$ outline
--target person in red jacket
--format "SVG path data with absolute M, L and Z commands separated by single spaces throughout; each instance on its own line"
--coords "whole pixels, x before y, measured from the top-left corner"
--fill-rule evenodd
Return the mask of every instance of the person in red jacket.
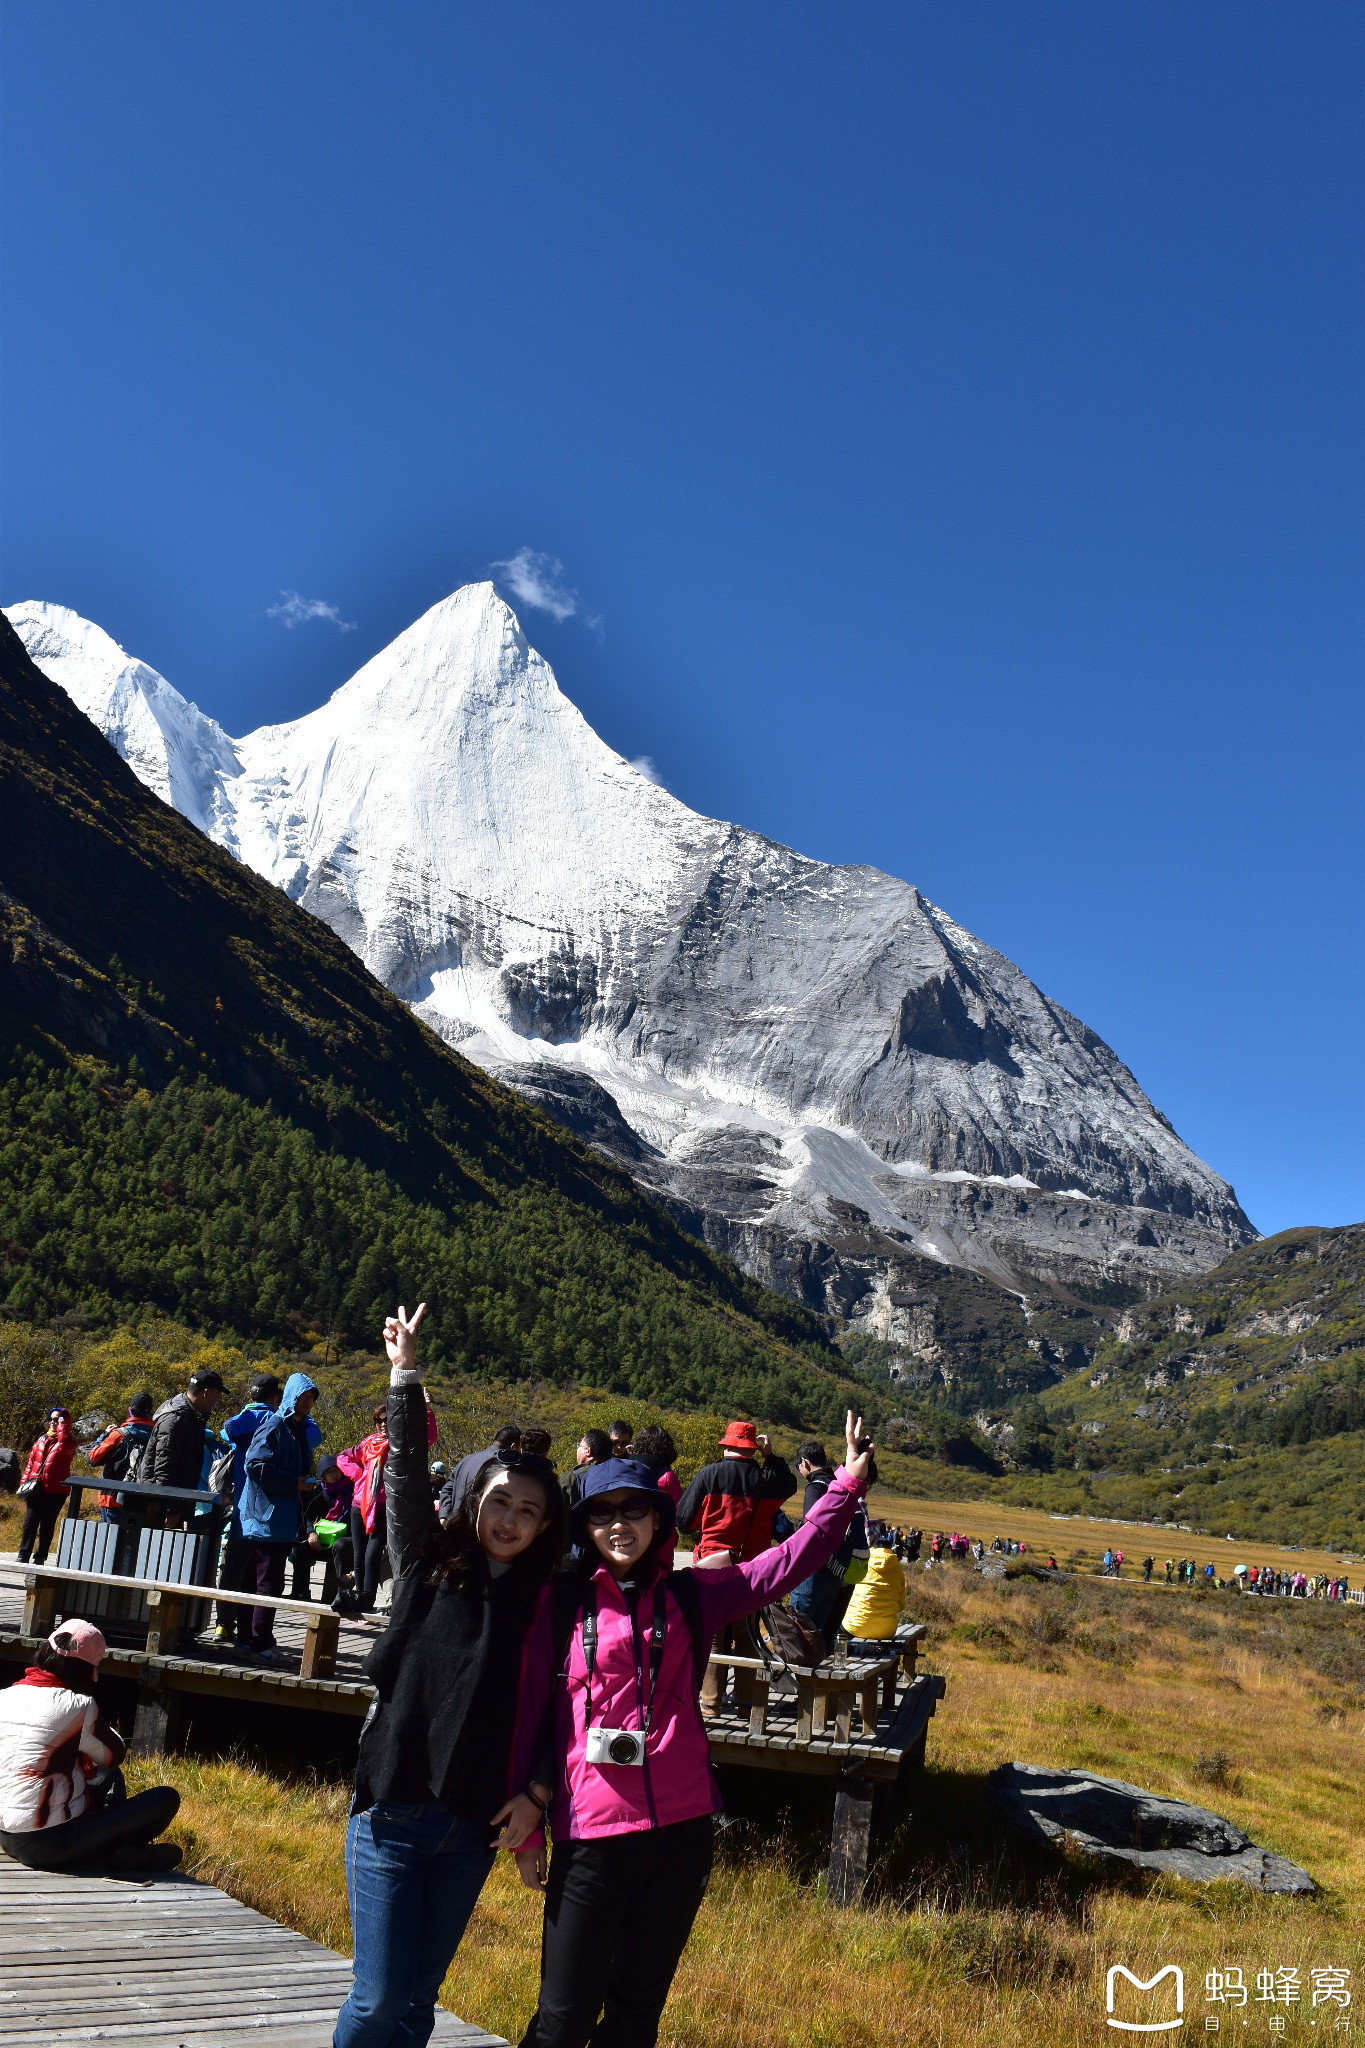
M 722 1458 L 697 1472 L 677 1506 L 677 1528 L 698 1531 L 694 1554 L 698 1563 L 709 1559 L 713 1565 L 748 1563 L 772 1546 L 774 1519 L 782 1502 L 795 1493 L 797 1482 L 788 1464 L 773 1451 L 769 1438 L 748 1421 L 731 1421 L 719 1441 Z M 701 1693 L 701 1711 L 710 1717 L 719 1712 L 726 1676 L 725 1666 L 711 1665 L 707 1670 Z M 753 1672 L 735 1669 L 735 1710 L 752 1704 Z M 742 1623 L 716 1637 L 716 1650 L 747 1647 L 747 1625 Z
M 56 1406 L 50 1413 L 47 1430 L 31 1447 L 19 1489 L 25 1501 L 25 1514 L 17 1557 L 19 1563 L 45 1563 L 59 1513 L 68 1496 L 65 1485 L 77 1446 L 68 1409 Z

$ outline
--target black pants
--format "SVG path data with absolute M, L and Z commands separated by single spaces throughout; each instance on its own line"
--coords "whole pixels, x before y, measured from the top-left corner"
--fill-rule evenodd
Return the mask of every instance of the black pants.
M 68 1498 L 66 1491 L 56 1495 L 42 1491 L 27 1500 L 17 1559 L 21 1563 L 33 1561 L 41 1564 L 46 1561 L 58 1517 Z M 37 1556 L 33 1557 L 36 1544 Z
M 256 1585 L 253 1558 L 253 1545 L 245 1536 L 229 1534 L 225 1540 L 218 1582 L 222 1591 L 239 1592 L 254 1590 Z M 249 1639 L 251 1610 L 235 1603 L 219 1603 L 217 1610 L 217 1624 L 235 1635 L 241 1643 Z
M 46 1828 L 0 1835 L 0 1848 L 17 1861 L 35 1869 L 61 1869 L 107 1857 L 120 1848 L 148 1845 L 174 1820 L 181 1798 L 177 1789 L 163 1785 L 107 1805 L 98 1812 Z
M 252 1545 L 252 1574 L 248 1589 L 273 1598 L 282 1596 L 290 1544 L 275 1542 L 259 1542 Z M 250 1611 L 249 1648 L 259 1651 L 274 1647 L 274 1609 L 269 1607 L 253 1607 Z
M 312 1567 L 314 1560 L 305 1538 L 291 1547 L 290 1556 L 292 1571 L 291 1598 L 307 1602 L 312 1599 L 311 1582 Z
M 355 1589 L 361 1607 L 367 1612 L 374 1609 L 379 1584 L 387 1566 L 386 1506 L 381 1502 L 376 1510 L 373 1530 L 367 1534 L 359 1506 L 351 1508 L 351 1532 L 354 1560 Z
M 525 2048 L 653 2048 L 669 1989 L 706 1889 L 713 1856 L 714 1827 L 710 1815 L 661 1828 L 554 1845 L 546 1893 L 539 2006 L 521 2042 Z

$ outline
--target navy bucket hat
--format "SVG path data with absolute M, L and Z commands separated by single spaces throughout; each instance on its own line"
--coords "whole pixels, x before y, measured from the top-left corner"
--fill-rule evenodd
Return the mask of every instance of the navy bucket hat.
M 639 1459 L 620 1458 L 589 1465 L 583 1472 L 581 1492 L 569 1515 L 569 1535 L 572 1543 L 581 1546 L 587 1544 L 586 1511 L 593 1498 L 607 1493 L 628 1491 L 647 1495 L 659 1512 L 660 1522 L 657 1540 L 662 1541 L 673 1533 L 676 1514 L 674 1501 L 659 1487 L 657 1477 L 651 1467 Z

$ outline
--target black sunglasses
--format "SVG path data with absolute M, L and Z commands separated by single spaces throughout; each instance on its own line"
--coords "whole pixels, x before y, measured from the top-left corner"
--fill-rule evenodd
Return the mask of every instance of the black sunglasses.
M 647 1496 L 639 1495 L 619 1503 L 590 1506 L 585 1510 L 585 1518 L 589 1525 L 595 1527 L 604 1527 L 621 1518 L 634 1522 L 646 1521 L 655 1511 L 655 1504 Z

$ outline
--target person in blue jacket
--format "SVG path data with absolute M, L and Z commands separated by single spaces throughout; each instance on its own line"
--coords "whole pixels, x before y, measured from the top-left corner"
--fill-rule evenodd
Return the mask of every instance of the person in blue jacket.
M 233 1505 L 224 1546 L 218 1582 L 223 1591 L 241 1592 L 254 1588 L 254 1548 L 242 1532 L 240 1510 L 246 1484 L 245 1455 L 256 1433 L 279 1409 L 283 1387 L 275 1374 L 265 1371 L 257 1373 L 249 1383 L 247 1404 L 223 1424 L 223 1434 L 234 1445 Z M 240 1605 L 223 1603 L 218 1607 L 214 1642 L 248 1650 L 251 1610 Z
M 260 1424 L 244 1456 L 246 1483 L 238 1510 L 243 1537 L 252 1545 L 252 1576 L 246 1581 L 257 1593 L 274 1597 L 282 1596 L 288 1556 L 302 1529 L 301 1494 L 311 1486 L 312 1443 L 309 1425 L 311 1411 L 319 1393 L 315 1383 L 301 1372 L 288 1377 L 279 1409 Z M 272 1607 L 252 1608 L 247 1648 L 254 1660 L 275 1666 L 288 1661 L 274 1643 Z

